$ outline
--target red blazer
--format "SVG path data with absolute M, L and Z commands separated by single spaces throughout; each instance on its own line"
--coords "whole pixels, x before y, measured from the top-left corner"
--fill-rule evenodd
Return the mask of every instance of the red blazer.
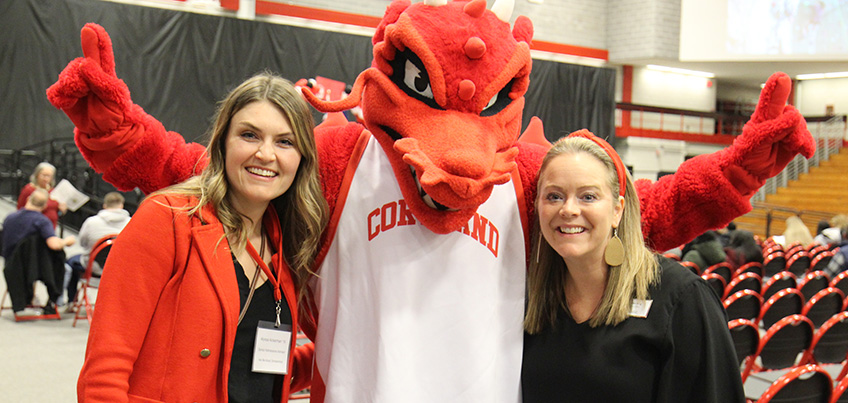
M 223 228 L 210 206 L 190 218 L 183 207 L 194 206 L 197 200 L 175 195 L 157 195 L 146 200 L 117 239 L 107 260 L 107 267 L 101 279 L 96 308 L 91 325 L 85 360 L 78 383 L 78 401 L 128 402 L 227 402 L 227 383 L 240 306 L 235 270 Z M 283 402 L 287 401 L 290 391 L 309 385 L 312 347 L 294 349 L 298 315 L 295 290 L 290 273 L 285 271 L 282 279 L 285 297 L 290 308 L 293 321 L 292 353 L 284 383 Z M 263 219 L 276 251 L 282 251 L 279 221 L 273 208 L 269 208 Z M 279 252 L 272 257 L 275 268 L 283 262 Z M 307 374 L 297 377 L 297 384 L 290 390 L 291 374 Z

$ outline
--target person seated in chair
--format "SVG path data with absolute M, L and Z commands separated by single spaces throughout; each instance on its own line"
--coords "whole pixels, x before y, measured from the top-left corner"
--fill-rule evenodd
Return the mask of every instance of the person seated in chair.
M 81 276 L 86 270 L 90 252 L 98 240 L 107 235 L 119 233 L 130 222 L 130 213 L 124 209 L 124 197 L 118 192 L 110 192 L 105 195 L 102 209 L 97 214 L 86 219 L 81 226 L 79 234 L 80 246 L 84 249 L 84 253 L 73 256 L 67 260 L 68 267 L 65 278 L 65 287 L 67 291 L 67 302 L 72 303 L 76 296 L 78 282 Z M 102 267 L 95 261 L 92 268 L 93 275 L 99 277 L 102 272 Z
M 47 204 L 49 197 L 48 191 L 41 189 L 35 189 L 28 197 L 23 208 L 7 216 L 3 224 L 3 242 L 2 255 L 5 260 L 6 267 L 4 271 L 10 294 L 13 300 L 13 309 L 17 312 L 23 310 L 24 304 L 17 296 L 27 295 L 25 289 L 22 294 L 17 294 L 14 288 L 14 284 L 20 284 L 26 281 L 26 277 L 22 270 L 10 270 L 13 262 L 13 254 L 18 246 L 31 235 L 39 235 L 44 241 L 50 250 L 61 251 L 64 247 L 72 245 L 77 241 L 73 236 L 62 238 L 56 236 L 52 223 L 42 212 Z M 48 280 L 44 283 L 50 288 L 56 287 L 56 291 L 47 290 L 52 294 L 51 299 L 45 307 L 45 313 L 55 313 L 55 298 L 62 292 L 58 284 Z

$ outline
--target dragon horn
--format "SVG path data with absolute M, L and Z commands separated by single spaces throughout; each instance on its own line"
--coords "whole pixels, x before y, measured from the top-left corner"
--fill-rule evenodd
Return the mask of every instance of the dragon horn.
M 445 5 L 447 4 L 447 0 L 424 0 L 424 4 L 430 6 L 440 6 Z
M 491 11 L 501 20 L 508 23 L 511 17 L 514 7 L 514 0 L 496 0 L 492 6 Z

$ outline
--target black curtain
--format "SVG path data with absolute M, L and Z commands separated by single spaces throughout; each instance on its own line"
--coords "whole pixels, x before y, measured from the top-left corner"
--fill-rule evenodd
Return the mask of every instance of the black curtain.
M 351 84 L 360 72 L 371 65 L 371 38 L 274 24 L 91 0 L 1 0 L 0 5 L 0 25 L 4 39 L 0 44 L 0 77 L 4 93 L 0 101 L 1 148 L 17 148 L 54 138 L 71 136 L 73 126 L 67 117 L 48 103 L 45 92 L 68 62 L 81 55 L 80 30 L 86 22 L 95 22 L 103 26 L 112 38 L 115 54 L 117 75 L 127 83 L 134 101 L 170 129 L 180 133 L 190 141 L 202 141 L 215 110 L 215 104 L 233 87 L 251 75 L 266 69 L 294 81 L 306 77 L 323 76 Z
M 68 62 L 81 54 L 79 34 L 85 22 L 95 22 L 103 26 L 111 36 L 115 52 L 117 75 L 127 83 L 134 101 L 172 130 L 179 132 L 190 141 L 202 142 L 217 102 L 234 86 L 264 68 L 294 81 L 306 77 L 322 76 L 349 83 L 372 62 L 370 38 L 289 26 L 91 0 L 1 0 L 0 8 L 0 82 L 3 94 L 0 98 L 0 148 L 16 149 L 47 140 L 71 136 L 73 127 L 67 117 L 48 103 L 45 92 Z M 542 118 L 548 138 L 554 140 L 563 134 L 586 127 L 599 135 L 613 135 L 615 70 L 534 60 L 523 123 L 525 127 L 533 115 Z
M 526 97 L 526 105 L 523 120 L 523 127 L 527 126 L 532 116 L 537 116 L 542 119 L 547 139 L 552 142 L 568 133 L 585 128 L 614 144 L 615 126 L 615 69 L 560 63 L 542 60 L 533 60 L 530 84 Z

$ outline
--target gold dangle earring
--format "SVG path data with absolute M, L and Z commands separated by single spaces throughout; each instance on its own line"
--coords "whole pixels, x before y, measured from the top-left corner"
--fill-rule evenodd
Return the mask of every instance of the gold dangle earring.
M 624 259 L 624 249 L 623 244 L 621 240 L 617 234 L 617 228 L 613 228 L 613 235 L 610 239 L 604 253 L 604 259 L 606 263 L 610 266 L 619 266 L 623 263 Z

